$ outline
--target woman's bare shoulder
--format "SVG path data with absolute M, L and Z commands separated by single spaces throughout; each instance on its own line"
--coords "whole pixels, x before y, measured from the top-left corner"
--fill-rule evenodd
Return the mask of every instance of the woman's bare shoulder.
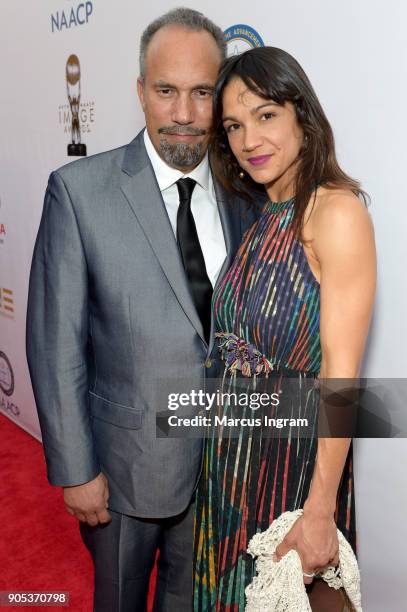
M 364 201 L 349 189 L 344 189 L 336 187 L 329 188 L 321 186 L 317 190 L 316 195 L 311 198 L 308 208 L 307 215 L 310 225 L 315 229 L 320 226 L 345 225 L 359 221 L 363 223 L 370 223 L 370 216 L 366 205 Z
M 363 211 L 367 213 L 367 208 L 364 201 L 349 189 L 347 189 L 336 187 L 319 187 L 316 194 L 315 203 L 315 212 L 328 217 L 337 215 L 342 213 L 347 214 L 356 214 Z

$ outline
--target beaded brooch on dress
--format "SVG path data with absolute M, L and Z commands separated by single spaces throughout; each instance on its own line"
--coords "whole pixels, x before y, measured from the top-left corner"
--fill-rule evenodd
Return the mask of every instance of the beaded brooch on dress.
M 273 363 L 262 354 L 254 345 L 249 343 L 232 333 L 224 332 L 217 332 L 214 337 L 221 339 L 218 349 L 221 352 L 222 358 L 225 362 L 226 370 L 235 375 L 237 371 L 241 371 L 242 375 L 246 377 L 256 376 L 263 373 L 266 377 L 273 371 L 274 367 Z

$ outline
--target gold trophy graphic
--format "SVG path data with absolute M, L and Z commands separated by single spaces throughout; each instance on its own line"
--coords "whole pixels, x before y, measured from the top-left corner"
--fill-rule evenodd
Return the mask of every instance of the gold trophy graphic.
M 80 65 L 78 57 L 74 54 L 69 56 L 66 65 L 66 73 L 67 95 L 71 111 L 72 120 L 71 123 L 71 132 L 72 142 L 67 147 L 67 152 L 68 156 L 87 156 L 86 146 L 84 143 L 81 143 L 81 137 L 79 113 L 80 107 L 80 97 L 81 93 L 80 86 Z

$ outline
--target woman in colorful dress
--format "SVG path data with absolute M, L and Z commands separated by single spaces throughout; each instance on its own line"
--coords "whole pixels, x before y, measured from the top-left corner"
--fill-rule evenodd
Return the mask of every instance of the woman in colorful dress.
M 256 223 L 246 232 L 233 264 L 214 294 L 213 301 L 220 363 L 225 386 L 249 379 L 252 389 L 261 388 L 266 378 L 279 393 L 297 384 L 299 398 L 293 409 L 297 416 L 309 416 L 315 427 L 317 410 L 303 393 L 304 381 L 323 379 L 353 379 L 358 377 L 374 301 L 376 269 L 373 231 L 363 192 L 356 181 L 347 176 L 337 163 L 332 130 L 307 76 L 294 58 L 280 49 L 265 46 L 225 60 L 215 91 L 215 132 L 212 164 L 219 179 L 231 191 L 248 199 L 265 190 L 268 198 Z M 245 590 L 255 574 L 254 561 L 246 550 L 252 535 L 266 529 L 283 511 L 304 510 L 275 553 L 277 561 L 293 547 L 299 554 L 312 608 L 322 610 L 316 599 L 327 596 L 315 576 L 325 566 L 338 564 L 337 526 L 355 549 L 355 518 L 351 438 L 320 438 L 292 430 L 286 435 L 254 432 L 243 426 L 232 435 L 227 427 L 212 427 L 206 442 L 202 475 L 197 494 L 194 563 L 194 612 L 244 612 Z M 344 598 L 327 586 L 331 600 L 329 611 L 344 610 Z M 262 415 L 279 416 L 275 407 L 262 408 Z M 241 413 L 247 416 L 251 409 L 244 408 Z M 225 415 L 231 407 L 222 407 Z

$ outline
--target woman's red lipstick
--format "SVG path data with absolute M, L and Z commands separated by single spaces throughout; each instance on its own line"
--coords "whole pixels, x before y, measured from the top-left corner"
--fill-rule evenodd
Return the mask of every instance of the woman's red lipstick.
M 270 155 L 262 155 L 260 156 L 252 157 L 248 159 L 249 163 L 253 165 L 258 166 L 263 164 L 272 156 Z

